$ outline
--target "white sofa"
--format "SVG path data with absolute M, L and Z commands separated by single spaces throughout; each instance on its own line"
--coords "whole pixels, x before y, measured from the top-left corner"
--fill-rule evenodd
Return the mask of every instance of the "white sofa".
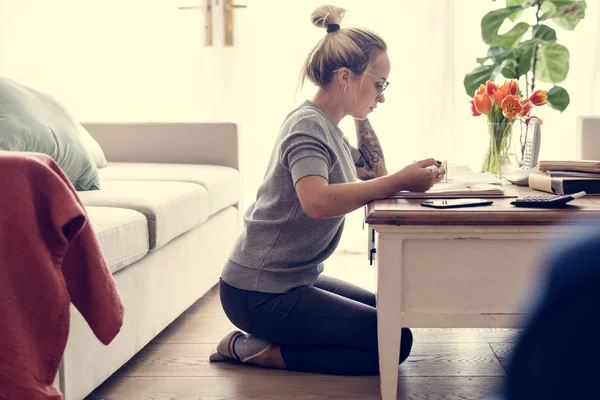
M 83 399 L 140 350 L 191 305 L 217 283 L 224 262 L 239 231 L 241 216 L 238 208 L 241 201 L 242 181 L 239 169 L 239 143 L 236 125 L 223 123 L 144 123 L 119 124 L 92 123 L 84 125 L 101 146 L 108 160 L 108 167 L 99 169 L 102 190 L 80 193 L 125 306 L 124 324 L 119 334 L 109 346 L 102 345 L 95 337 L 79 313 L 72 307 L 70 334 L 57 382 L 66 400 Z

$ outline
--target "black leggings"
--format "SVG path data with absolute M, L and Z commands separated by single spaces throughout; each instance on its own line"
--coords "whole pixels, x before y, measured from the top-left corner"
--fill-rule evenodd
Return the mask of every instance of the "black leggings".
M 377 331 L 376 299 L 373 293 L 343 281 L 321 275 L 314 286 L 300 286 L 282 294 L 263 293 L 238 289 L 220 280 L 220 296 L 222 305 L 229 320 L 240 329 L 259 338 L 270 341 L 281 346 L 281 350 L 287 369 L 298 371 L 345 375 L 375 375 L 379 373 Z M 401 339 L 400 364 L 409 356 L 412 345 L 412 332 L 408 329 L 403 327 Z

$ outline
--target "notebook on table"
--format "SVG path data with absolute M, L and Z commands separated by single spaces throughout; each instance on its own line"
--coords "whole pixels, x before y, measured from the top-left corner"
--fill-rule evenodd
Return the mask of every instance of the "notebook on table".
M 479 183 L 474 184 L 456 183 L 447 183 L 441 182 L 436 184 L 427 192 L 416 192 L 400 191 L 393 194 L 388 198 L 436 198 L 440 199 L 447 198 L 458 198 L 481 197 L 490 198 L 505 197 L 503 187 L 498 185 Z

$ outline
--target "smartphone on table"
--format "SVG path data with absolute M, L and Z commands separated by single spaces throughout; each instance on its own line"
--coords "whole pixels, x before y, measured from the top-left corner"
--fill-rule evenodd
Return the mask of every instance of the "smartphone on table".
M 421 206 L 440 209 L 457 208 L 470 207 L 487 206 L 493 204 L 493 201 L 491 200 L 476 198 L 468 198 L 464 199 L 450 199 L 430 200 L 422 201 Z

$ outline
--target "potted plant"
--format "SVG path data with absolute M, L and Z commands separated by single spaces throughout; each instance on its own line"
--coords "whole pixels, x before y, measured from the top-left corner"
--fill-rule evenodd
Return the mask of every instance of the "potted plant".
M 557 85 L 565 80 L 569 71 L 569 50 L 559 42 L 556 30 L 547 24 L 551 22 L 562 29 L 573 30 L 585 16 L 587 2 L 574 0 L 505 0 L 505 7 L 488 12 L 481 20 L 481 38 L 489 47 L 486 56 L 477 58 L 479 66 L 465 75 L 464 86 L 468 96 L 472 97 L 471 106 L 474 115 L 486 115 L 488 119 L 488 131 L 492 136 L 482 170 L 496 173 L 502 177 L 501 166 L 507 162 L 507 153 L 512 137 L 512 129 L 516 120 L 526 122 L 534 105 L 546 104 L 552 108 L 562 112 L 569 106 L 570 98 L 566 89 Z M 500 33 L 500 28 L 507 20 L 514 24 L 506 33 Z M 521 159 L 524 152 L 526 138 L 521 133 L 520 142 Z M 508 80 L 501 86 L 493 84 L 501 75 Z M 542 90 L 537 89 L 540 81 L 550 87 Z M 508 114 L 501 102 L 507 99 Z M 489 110 L 487 99 L 483 96 L 484 92 L 490 101 Z M 496 89 L 500 90 L 497 95 L 493 95 Z M 515 115 L 515 109 L 520 109 Z

